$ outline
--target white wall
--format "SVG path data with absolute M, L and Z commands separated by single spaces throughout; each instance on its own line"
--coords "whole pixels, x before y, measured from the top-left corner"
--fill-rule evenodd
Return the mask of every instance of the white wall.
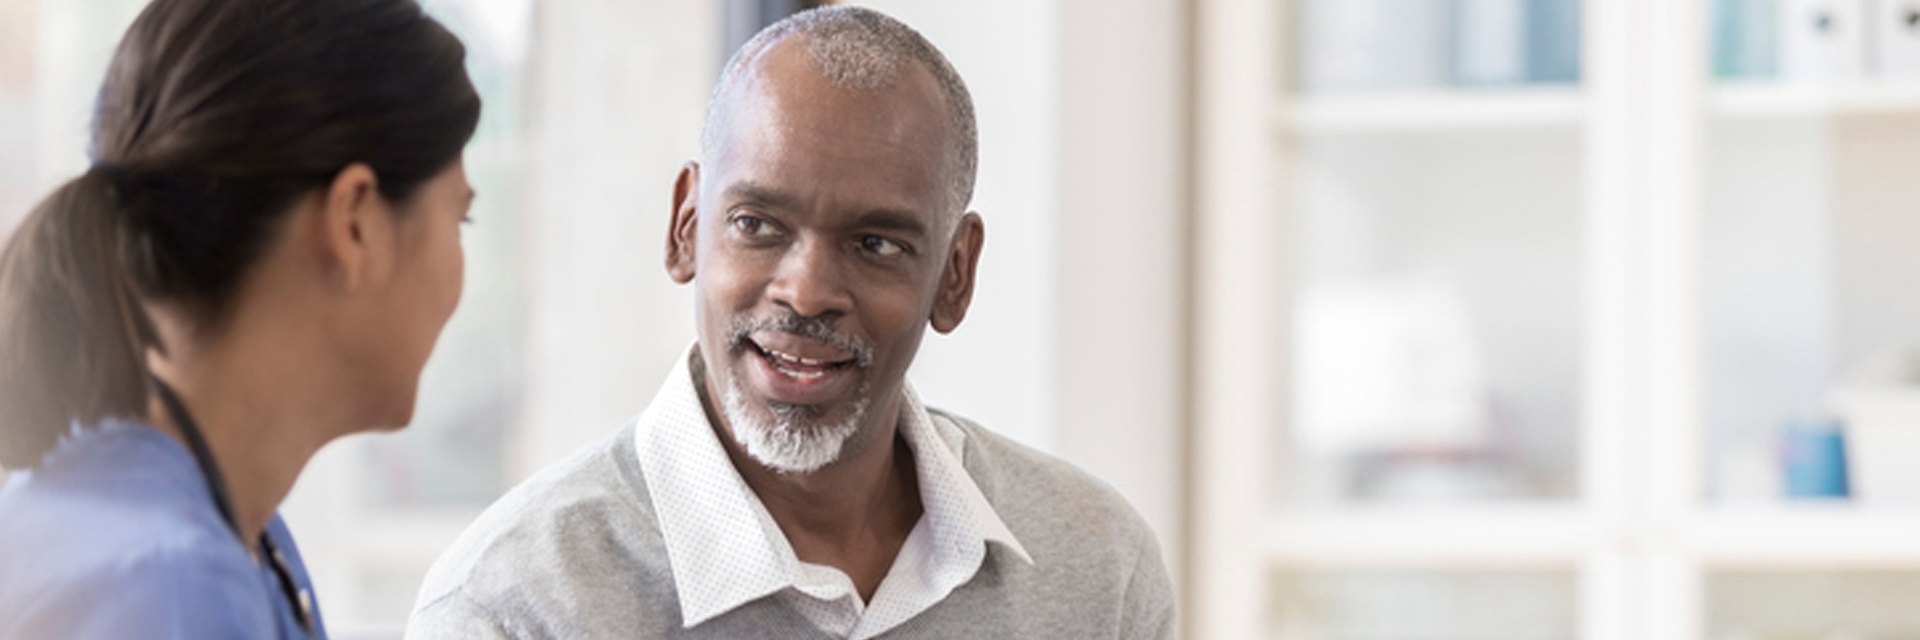
M 84 2 L 41 0 L 38 15 L 39 42 L 33 64 L 35 82 L 34 137 L 37 147 L 33 166 L 35 193 L 42 195 L 87 170 L 94 102 L 120 37 L 146 4 L 143 0 L 99 0 Z
M 516 470 L 524 476 L 620 426 L 643 409 L 694 335 L 690 288 L 674 285 L 663 271 L 664 248 L 673 181 L 681 164 L 696 157 L 706 98 L 718 71 L 718 4 L 716 0 L 544 0 L 535 4 L 535 36 L 528 81 L 535 102 L 528 107 L 529 205 L 524 217 L 527 264 L 527 386 Z
M 1119 488 L 1158 532 L 1166 559 L 1178 575 L 1181 564 L 1185 443 L 1186 320 L 1188 171 L 1186 4 L 1175 0 L 1060 0 L 1060 179 L 1058 261 L 1059 452 Z

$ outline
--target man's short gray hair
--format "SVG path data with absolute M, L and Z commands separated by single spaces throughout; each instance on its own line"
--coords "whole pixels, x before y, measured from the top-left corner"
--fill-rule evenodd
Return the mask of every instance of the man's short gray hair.
M 977 126 L 968 88 L 946 58 L 916 30 L 886 15 L 865 7 L 831 6 L 799 12 L 763 29 L 733 54 L 725 66 L 709 104 L 702 136 L 702 155 L 710 155 L 719 143 L 717 116 L 726 95 L 752 58 L 789 35 L 805 35 L 812 65 L 835 86 L 864 91 L 889 87 L 898 77 L 903 61 L 917 61 L 930 73 L 944 94 L 951 132 L 948 155 L 956 174 L 949 188 L 955 218 L 970 202 L 977 169 Z

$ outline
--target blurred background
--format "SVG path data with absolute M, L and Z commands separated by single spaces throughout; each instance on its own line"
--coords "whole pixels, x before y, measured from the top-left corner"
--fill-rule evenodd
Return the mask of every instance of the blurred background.
M 1920 0 L 871 0 L 941 46 L 970 85 L 979 110 L 982 158 L 976 203 L 989 232 L 975 310 L 955 335 L 928 339 L 911 375 L 924 398 L 1089 469 L 1124 492 L 1157 530 L 1182 592 L 1185 637 L 1323 640 L 1887 640 L 1920 635 L 1920 323 Z M 517 481 L 616 428 L 641 410 L 692 337 L 690 292 L 667 281 L 660 264 L 672 176 L 696 151 L 704 104 L 725 54 L 762 24 L 810 3 L 793 0 L 422 0 L 463 39 L 487 109 L 466 163 L 481 196 L 467 241 L 468 291 L 427 370 L 415 424 L 399 434 L 348 438 L 316 457 L 287 504 L 337 639 L 397 638 L 425 568 L 483 507 Z M 84 170 L 88 111 L 113 46 L 142 0 L 0 0 L 0 230 L 10 229 L 45 192 Z

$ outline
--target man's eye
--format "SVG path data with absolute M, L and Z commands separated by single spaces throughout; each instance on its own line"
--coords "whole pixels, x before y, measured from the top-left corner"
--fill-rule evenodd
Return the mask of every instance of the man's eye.
M 763 219 L 751 216 L 739 216 L 734 219 L 732 223 L 735 228 L 743 234 L 749 236 L 769 236 L 775 233 L 773 226 Z
M 892 256 L 904 252 L 904 247 L 898 243 L 878 236 L 863 236 L 859 241 L 861 248 L 867 251 L 880 256 Z

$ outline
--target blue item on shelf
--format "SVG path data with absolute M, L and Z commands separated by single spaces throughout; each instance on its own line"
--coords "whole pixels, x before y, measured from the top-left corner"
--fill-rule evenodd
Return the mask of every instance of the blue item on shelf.
M 1452 11 L 1452 79 L 1455 84 L 1467 86 L 1493 86 L 1519 84 L 1527 81 L 1529 64 L 1527 23 L 1528 7 L 1535 0 L 1454 0 Z
M 1527 58 L 1526 80 L 1531 83 L 1576 83 L 1580 80 L 1581 68 L 1582 36 L 1581 0 L 1527 0 Z
M 1713 77 L 1723 79 L 1775 78 L 1779 74 L 1780 8 L 1777 0 L 1712 0 L 1711 62 Z
M 1786 498 L 1844 498 L 1850 495 L 1843 430 L 1838 422 L 1833 420 L 1791 421 L 1781 432 L 1781 457 L 1783 486 Z

